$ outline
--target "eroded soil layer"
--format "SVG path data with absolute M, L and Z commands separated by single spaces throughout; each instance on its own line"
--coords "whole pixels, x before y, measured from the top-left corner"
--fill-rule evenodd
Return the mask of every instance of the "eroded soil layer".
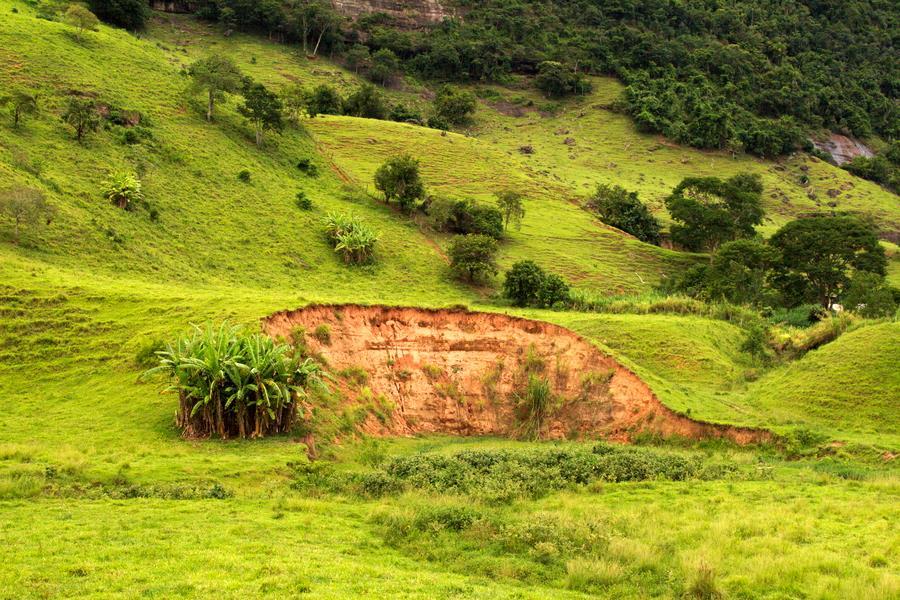
M 530 377 L 547 380 L 553 395 L 552 407 L 541 421 L 540 436 L 547 438 L 602 438 L 627 440 L 637 432 L 654 432 L 665 436 L 726 437 L 743 444 L 770 438 L 768 432 L 697 422 L 665 408 L 642 379 L 572 331 L 552 324 L 493 313 L 354 305 L 316 305 L 279 313 L 264 320 L 263 329 L 270 335 L 304 343 L 310 351 L 322 354 L 332 372 L 341 374 L 341 387 L 349 397 L 372 406 L 372 414 L 363 426 L 369 434 L 404 435 L 419 433 L 446 433 L 462 435 L 517 435 L 530 412 L 522 406 Z

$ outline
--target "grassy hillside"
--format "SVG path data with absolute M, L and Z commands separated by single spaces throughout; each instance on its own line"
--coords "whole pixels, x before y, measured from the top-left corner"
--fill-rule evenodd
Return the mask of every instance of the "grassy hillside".
M 900 413 L 897 409 L 900 386 L 900 372 L 897 368 L 897 358 L 900 354 L 900 324 L 893 322 L 864 327 L 848 333 L 832 343 L 810 353 L 800 361 L 765 375 L 749 389 L 747 400 L 768 423 L 789 425 L 802 423 L 832 432 L 837 423 L 845 437 L 877 439 L 894 448 L 900 443 Z
M 644 181 L 604 128 L 643 144 L 660 143 L 628 131 L 608 110 L 588 111 L 594 141 L 570 160 L 542 148 L 560 127 L 576 128 L 576 104 L 551 118 L 504 116 L 486 104 L 478 109 L 478 138 L 393 123 L 340 117 L 317 118 L 304 129 L 289 128 L 260 151 L 231 99 L 218 105 L 216 123 L 206 124 L 197 100 L 186 96 L 182 66 L 212 51 L 233 55 L 245 72 L 274 87 L 296 80 L 355 86 L 356 77 L 326 60 L 306 61 L 294 49 L 239 34 L 227 38 L 187 17 L 159 16 L 141 37 L 103 26 L 79 44 L 63 24 L 37 19 L 25 3 L 0 0 L 0 86 L 19 83 L 39 90 L 42 113 L 17 130 L 0 123 L 0 187 L 18 183 L 42 189 L 59 213 L 50 226 L 25 229 L 21 246 L 12 245 L 9 223 L 0 222 L 0 515 L 0 545 L 15 549 L 0 566 L 0 597 L 318 597 L 494 598 L 683 597 L 706 578 L 730 597 L 884 597 L 900 594 L 895 518 L 899 489 L 895 465 L 881 460 L 883 450 L 896 449 L 897 323 L 864 326 L 789 366 L 765 373 L 740 347 L 743 331 L 725 321 L 673 315 L 617 315 L 509 310 L 571 327 L 633 367 L 669 407 L 707 420 L 772 427 L 779 433 L 801 428 L 862 446 L 846 456 L 791 461 L 777 448 L 742 449 L 716 443 L 666 444 L 664 451 L 705 465 L 703 475 L 687 481 L 592 482 L 498 504 L 459 494 L 407 490 L 378 499 L 331 485 L 329 473 L 368 473 L 393 457 L 497 449 L 528 453 L 553 449 L 590 451 L 590 441 L 553 444 L 436 437 L 375 442 L 352 438 L 323 441 L 322 479 L 307 486 L 306 448 L 295 435 L 250 441 L 183 440 L 172 424 L 175 399 L 139 377 L 135 354 L 155 341 L 169 339 L 195 323 L 226 318 L 252 327 L 266 314 L 312 302 L 360 302 L 431 306 L 458 304 L 503 311 L 487 295 L 450 279 L 441 250 L 445 242 L 364 193 L 380 160 L 402 150 L 421 156 L 425 180 L 434 193 L 490 200 L 494 191 L 511 185 L 528 192 L 526 220 L 503 246 L 502 264 L 529 257 L 565 275 L 582 290 L 639 292 L 698 258 L 648 246 L 603 226 L 573 203 L 602 175 L 657 199 L 705 155 L 664 145 L 666 171 Z M 154 138 L 139 145 L 123 145 L 112 130 L 97 132 L 81 147 L 58 118 L 68 94 L 76 92 L 143 115 Z M 356 213 L 383 234 L 376 264 L 356 269 L 342 264 L 323 239 L 319 222 L 330 209 Z M 123 212 L 102 199 L 100 186 L 111 170 L 139 172 L 158 222 L 145 211 Z M 519 137 L 502 128 L 532 118 L 536 154 L 528 159 L 517 151 Z M 893 210 L 875 190 L 855 197 L 867 211 L 889 220 Z M 787 177 L 775 164 L 752 161 L 773 182 Z M 476 519 L 461 526 L 451 518 L 461 505 L 476 511 Z M 419 88 L 390 91 L 396 99 L 422 103 Z M 295 167 L 301 157 L 318 164 L 319 177 L 308 177 Z M 313 211 L 298 210 L 293 199 L 301 188 L 313 199 Z M 621 170 L 595 168 L 591 156 L 622 162 Z M 711 173 L 733 159 L 716 155 Z M 249 184 L 236 178 L 243 168 L 252 172 Z

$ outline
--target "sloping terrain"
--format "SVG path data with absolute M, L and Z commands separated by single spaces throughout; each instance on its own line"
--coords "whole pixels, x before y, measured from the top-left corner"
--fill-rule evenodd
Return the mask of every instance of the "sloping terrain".
M 827 441 L 859 443 L 850 460 L 789 460 L 774 447 L 747 449 L 724 441 L 658 442 L 681 461 L 709 461 L 703 479 L 592 481 L 537 498 L 522 496 L 503 506 L 486 506 L 468 497 L 407 491 L 395 496 L 349 495 L 329 488 L 332 474 L 364 475 L 393 457 L 500 448 L 512 452 L 592 451 L 592 443 L 427 436 L 365 440 L 382 425 L 371 420 L 355 431 L 354 414 L 326 404 L 318 408 L 346 427 L 337 438 L 319 440 L 324 460 L 309 464 L 301 434 L 253 441 L 184 440 L 173 426 L 174 397 L 138 377 L 147 365 L 136 360 L 196 324 L 228 320 L 255 328 L 265 316 L 315 303 L 365 303 L 436 308 L 462 304 L 487 311 L 501 311 L 486 289 L 471 289 L 450 279 L 440 249 L 446 242 L 364 193 L 380 160 L 401 150 L 416 154 L 433 193 L 490 200 L 497 188 L 518 187 L 528 196 L 526 222 L 502 245 L 502 264 L 529 257 L 568 277 L 584 292 L 641 291 L 701 257 L 660 250 L 606 228 L 574 204 L 597 181 L 613 181 L 637 190 L 656 207 L 670 184 L 695 171 L 728 173 L 748 159 L 699 153 L 631 132 L 615 114 L 577 100 L 552 116 L 507 116 L 484 100 L 476 116 L 475 138 L 380 121 L 327 116 L 288 129 L 259 150 L 232 97 L 217 105 L 215 123 L 205 123 L 200 99 L 187 94 L 183 66 L 214 51 L 233 56 L 244 71 L 275 89 L 291 81 L 354 88 L 360 79 L 326 59 L 308 61 L 296 49 L 238 33 L 229 37 L 186 16 L 159 15 L 140 37 L 104 25 L 78 43 L 67 25 L 40 19 L 24 1 L 0 0 L 0 87 L 21 83 L 39 91 L 41 112 L 16 129 L 0 122 L 0 187 L 21 184 L 41 189 L 58 212 L 51 225 L 23 229 L 22 245 L 12 245 L 9 221 L 0 222 L 0 543 L 7 551 L 0 567 L 0 598 L 188 597 L 192 598 L 309 597 L 501 598 L 684 597 L 705 572 L 728 597 L 895 597 L 898 593 L 896 464 L 881 457 L 897 445 L 896 322 L 865 326 L 779 370 L 766 370 L 741 349 L 742 330 L 721 320 L 673 315 L 616 315 L 506 309 L 505 324 L 523 315 L 576 332 L 568 394 L 575 393 L 575 369 L 615 369 L 609 394 L 613 401 L 633 384 L 645 409 L 649 391 L 667 410 L 718 423 L 813 431 Z M 126 146 L 115 128 L 100 130 L 80 145 L 59 117 L 71 94 L 92 94 L 101 103 L 139 112 L 153 139 Z M 376 264 L 356 269 L 341 263 L 322 236 L 321 220 L 331 210 L 354 212 L 382 234 Z M 853 206 L 889 224 L 897 208 L 867 184 L 825 164 L 807 161 L 816 190 L 852 183 Z M 144 210 L 122 212 L 101 197 L 102 180 L 118 169 L 139 173 L 157 221 Z M 778 219 L 810 208 L 790 181 L 808 159 L 797 157 L 784 165 L 753 160 L 751 165 L 789 196 Z M 331 314 L 331 347 L 311 335 L 326 317 L 310 318 L 308 344 L 350 368 L 363 351 Z M 516 353 L 532 343 L 552 354 L 554 325 L 542 324 L 511 347 L 490 333 L 512 370 Z M 627 164 L 650 144 L 666 169 L 650 178 Z M 450 360 L 435 352 L 412 363 L 410 385 L 425 385 L 425 365 Z M 424 107 L 423 89 L 410 82 L 388 96 Z M 367 317 L 359 319 L 366 339 L 387 335 Z M 373 371 L 372 387 L 390 393 L 387 371 Z M 298 210 L 293 200 L 301 189 L 313 200 L 313 211 Z M 310 178 L 295 167 L 305 157 L 318 166 L 319 176 Z M 454 518 L 460 506 L 477 512 L 465 528 Z M 300 485 L 307 471 L 322 478 L 318 488 Z M 561 143 L 563 127 L 576 132 L 574 148 Z M 503 129 L 531 121 L 527 136 Z M 338 374 L 334 392 L 347 391 L 348 379 Z M 526 142 L 537 148 L 530 158 L 517 151 Z M 477 544 L 509 535 L 487 550 Z M 577 131 L 578 112 L 591 127 Z M 603 552 L 583 552 L 588 541 Z

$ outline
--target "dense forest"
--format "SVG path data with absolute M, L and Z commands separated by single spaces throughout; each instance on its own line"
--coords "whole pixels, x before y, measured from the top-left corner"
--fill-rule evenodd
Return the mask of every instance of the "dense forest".
M 455 0 L 463 19 L 449 19 L 426 30 L 401 30 L 384 14 L 367 15 L 352 25 L 339 21 L 326 0 L 261 1 L 209 0 L 201 9 L 201 16 L 288 39 L 301 40 L 332 53 L 344 53 L 361 41 L 373 53 L 389 51 L 398 57 L 405 69 L 427 80 L 503 81 L 513 74 L 535 74 L 546 60 L 562 64 L 572 73 L 613 74 L 628 85 L 623 107 L 644 131 L 663 133 L 674 140 L 698 147 L 743 149 L 764 156 L 782 154 L 801 146 L 810 130 L 824 128 L 863 137 L 875 135 L 890 140 L 900 135 L 900 55 L 894 45 L 900 31 L 900 14 L 892 0 L 709 0 L 693 3 L 666 0 Z

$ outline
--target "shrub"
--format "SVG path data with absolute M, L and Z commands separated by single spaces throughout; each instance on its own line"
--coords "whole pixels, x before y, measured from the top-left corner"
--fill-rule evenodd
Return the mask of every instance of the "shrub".
M 446 123 L 459 126 L 469 123 L 477 105 L 475 95 L 470 92 L 458 90 L 448 85 L 443 85 L 438 90 L 433 101 L 434 116 Z
M 531 260 L 517 262 L 506 274 L 503 288 L 504 296 L 517 306 L 527 306 L 550 307 L 568 304 L 571 300 L 569 287 L 563 279 L 555 274 L 548 274 Z
M 570 303 L 570 289 L 567 283 L 559 276 L 550 272 L 545 277 L 539 292 L 537 303 L 539 307 L 548 308 L 562 308 L 566 306 Z
M 491 237 L 478 234 L 456 235 L 451 242 L 447 252 L 450 258 L 450 268 L 454 275 L 469 282 L 475 282 L 496 274 L 498 270 L 496 263 L 496 254 L 498 250 L 497 241 Z
M 432 225 L 438 230 L 450 233 L 465 234 L 480 234 L 499 239 L 503 236 L 503 218 L 501 213 L 496 207 L 481 205 L 471 200 L 457 200 L 442 198 L 435 198 L 428 206 L 428 212 Z
M 596 211 L 603 222 L 626 232 L 645 242 L 658 245 L 660 241 L 660 224 L 643 203 L 639 200 L 636 192 L 630 192 L 619 186 L 600 184 L 593 195 L 586 204 L 591 209 Z
M 857 271 L 852 277 L 846 292 L 842 298 L 845 309 L 855 312 L 866 318 L 875 318 L 893 315 L 897 309 L 893 291 L 882 275 L 865 271 Z
M 323 386 L 320 367 L 310 359 L 303 359 L 286 344 L 279 344 L 263 334 L 251 334 L 238 327 L 223 323 L 217 327 L 210 325 L 203 329 L 196 327 L 192 333 L 177 340 L 159 354 L 159 365 L 147 371 L 144 376 L 161 373 L 171 381 L 165 390 L 179 393 L 179 406 L 176 418 L 177 425 L 188 437 L 257 437 L 291 431 L 298 418 L 297 405 L 309 386 Z
M 388 112 L 381 94 L 377 90 L 373 85 L 366 84 L 361 86 L 354 93 L 347 97 L 343 104 L 343 112 L 345 115 L 364 118 L 379 119 L 385 119 Z
M 316 164 L 312 162 L 310 158 L 302 158 L 298 161 L 297 166 L 298 170 L 310 177 L 318 177 L 318 168 Z
M 340 115 L 343 110 L 343 101 L 337 91 L 333 87 L 323 84 L 315 88 L 305 96 L 305 107 L 309 116 L 313 118 L 321 114 Z
M 238 172 L 237 178 L 240 182 L 249 183 L 251 179 L 251 173 L 248 169 L 244 169 Z
M 88 6 L 95 15 L 105 22 L 130 30 L 142 30 L 150 16 L 150 9 L 148 3 L 142 0 L 88 0 Z
M 141 183 L 137 176 L 131 173 L 123 172 L 117 172 L 110 175 L 104 183 L 103 190 L 103 196 L 117 207 L 129 211 L 134 210 L 135 206 L 144 202 Z
M 370 262 L 374 257 L 375 247 L 379 239 L 380 235 L 362 222 L 355 216 L 338 213 L 329 213 L 325 219 L 325 230 L 326 236 L 333 247 L 341 256 L 346 263 L 359 264 Z
M 503 288 L 504 296 L 516 306 L 525 307 L 537 302 L 546 276 L 544 270 L 532 261 L 526 260 L 515 263 L 510 270 L 506 272 Z
M 305 211 L 312 210 L 313 206 L 312 201 L 306 194 L 302 189 L 296 195 L 295 203 L 298 208 Z
M 389 116 L 390 120 L 398 122 L 413 123 L 411 124 L 421 125 L 423 121 L 421 114 L 415 110 L 410 108 L 403 104 L 397 104 L 392 107 Z

